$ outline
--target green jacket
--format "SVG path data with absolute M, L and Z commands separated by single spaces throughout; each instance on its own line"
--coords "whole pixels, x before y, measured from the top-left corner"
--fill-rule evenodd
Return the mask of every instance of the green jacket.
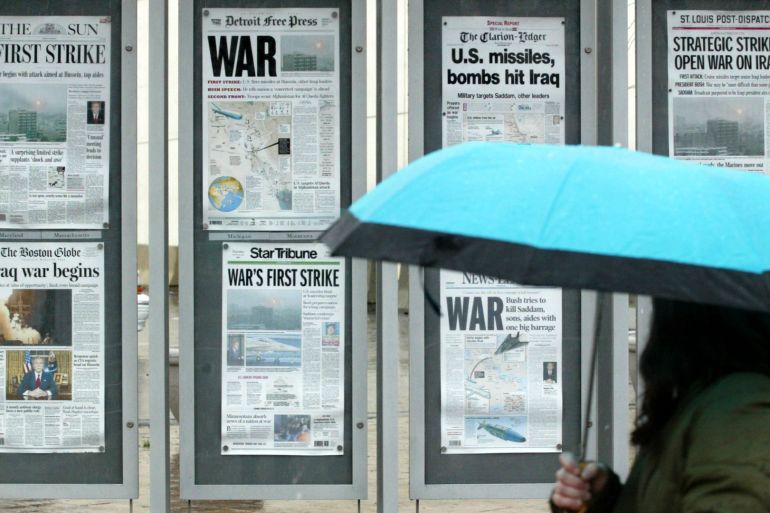
M 598 495 L 588 513 L 770 513 L 770 376 L 753 373 L 735 373 L 725 377 L 704 390 L 687 402 L 668 424 L 662 450 L 654 454 L 641 450 L 624 485 L 613 475 L 603 493 Z

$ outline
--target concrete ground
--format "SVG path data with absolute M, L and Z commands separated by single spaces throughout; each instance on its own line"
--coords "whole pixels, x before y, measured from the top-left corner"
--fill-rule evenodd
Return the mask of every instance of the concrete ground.
M 172 415 L 171 439 L 172 463 L 172 490 L 173 512 L 193 511 L 198 512 L 238 513 L 255 511 L 277 513 L 354 513 L 359 510 L 355 501 L 235 501 L 195 501 L 190 504 L 179 499 L 178 480 L 179 432 L 178 425 Z M 133 512 L 149 512 L 149 410 L 148 338 L 146 329 L 139 335 L 140 381 L 140 405 L 139 409 L 140 431 L 139 467 L 140 471 L 140 496 L 133 504 Z M 544 500 L 488 500 L 484 501 L 420 501 L 420 512 L 465 513 L 545 513 L 549 510 Z M 376 512 L 376 396 L 375 343 L 374 316 L 369 315 L 368 419 L 369 499 L 361 502 L 361 512 Z M 130 511 L 128 502 L 99 500 L 74 501 L 22 500 L 18 501 L 0 501 L 0 511 L 20 511 L 34 513 L 71 511 L 101 513 Z M 407 315 L 401 314 L 399 318 L 401 334 L 401 363 L 400 386 L 401 408 L 399 420 L 401 440 L 408 441 L 408 362 Z M 408 444 L 402 443 L 400 447 L 400 512 L 415 511 L 415 502 L 408 499 Z M 177 299 L 174 295 L 171 302 L 171 345 L 178 345 L 178 318 Z

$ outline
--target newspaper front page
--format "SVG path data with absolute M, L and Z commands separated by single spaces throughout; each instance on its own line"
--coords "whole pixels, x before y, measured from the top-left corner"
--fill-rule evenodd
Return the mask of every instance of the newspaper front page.
M 0 394 L 0 452 L 29 453 L 104 452 L 104 261 L 101 243 L 4 243 L 0 245 L 0 372 L 3 376 Z
M 470 141 L 506 141 L 510 142 L 564 144 L 564 105 L 565 93 L 564 18 L 456 17 L 443 17 L 442 45 L 443 147 Z
M 560 452 L 562 440 L 562 294 L 561 289 L 521 287 L 506 281 L 473 274 L 442 270 L 440 274 L 441 306 L 444 313 L 440 320 L 442 385 L 441 394 L 441 417 L 442 451 L 448 454 L 538 452 Z
M 768 158 L 770 115 L 770 11 L 668 11 L 669 156 L 724 168 L 769 173 Z
M 441 270 L 441 334 L 442 414 L 441 418 L 442 450 L 448 453 L 558 452 L 562 431 L 561 348 L 562 340 L 561 289 L 525 288 L 493 278 Z M 565 109 L 564 18 L 494 17 L 444 17 L 442 39 L 443 146 L 448 146 L 469 141 L 563 144 L 565 140 L 564 115 Z
M 204 230 L 288 231 L 325 229 L 339 216 L 340 198 L 339 9 L 325 8 L 269 9 L 219 9 L 203 10 L 203 216 Z
M 110 134 L 110 18 L 89 16 L 23 17 L 2 16 L 0 20 L 0 228 L 47 229 L 101 229 L 108 220 L 108 193 Z
M 339 455 L 344 453 L 345 260 L 330 256 L 327 248 L 320 244 L 273 244 L 227 243 L 224 248 L 223 284 L 222 385 L 221 453 L 231 455 L 271 454 L 276 455 Z

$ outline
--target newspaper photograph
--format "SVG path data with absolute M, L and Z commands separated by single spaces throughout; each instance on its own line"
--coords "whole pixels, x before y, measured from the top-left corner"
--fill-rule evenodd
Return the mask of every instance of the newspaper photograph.
M 344 455 L 345 260 L 330 256 L 325 245 L 292 243 L 278 244 L 226 243 L 224 247 L 224 263 L 223 268 L 221 430 L 223 455 Z
M 565 82 L 564 18 L 498 17 L 469 16 L 465 17 L 443 17 L 442 36 L 442 63 L 443 147 L 470 141 L 505 141 L 509 142 L 563 144 L 565 140 L 564 118 Z
M 768 158 L 770 115 L 770 11 L 668 11 L 669 156 L 723 168 L 766 173 L 770 174 Z
M 111 21 L 109 17 L 81 16 L 35 16 L 17 17 L 1 16 L 0 21 L 0 84 L 0 229 L 102 229 L 108 221 L 109 142 L 110 46 Z
M 83 453 L 104 451 L 104 268 L 103 247 L 101 243 L 1 243 L 0 248 L 0 373 L 4 389 L 0 391 L 0 453 Z
M 441 270 L 440 275 L 440 302 L 443 313 L 440 322 L 441 354 L 441 451 L 448 454 L 561 452 L 562 438 L 562 289 L 522 287 L 506 281 L 474 274 Z
M 317 231 L 326 229 L 340 214 L 340 157 L 339 20 L 338 9 L 327 8 L 259 9 L 214 8 L 203 10 L 203 212 L 204 230 Z

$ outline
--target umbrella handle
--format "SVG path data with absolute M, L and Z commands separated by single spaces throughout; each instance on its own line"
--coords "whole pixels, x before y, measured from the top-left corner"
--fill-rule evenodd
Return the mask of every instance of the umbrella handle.
M 587 512 L 591 506 L 592 501 L 590 500 L 582 504 L 578 510 L 569 510 L 562 508 L 560 509 L 560 513 L 587 513 Z M 585 461 L 582 461 L 579 463 L 579 467 L 582 472 L 589 463 Z
M 588 440 L 589 430 L 592 425 L 591 418 L 594 383 L 595 379 L 598 349 L 600 335 L 602 324 L 602 314 L 605 300 L 604 293 L 597 291 L 595 319 L 589 377 L 589 387 L 586 399 L 586 422 L 583 428 L 582 439 L 580 450 L 580 462 L 578 463 L 581 473 L 589 463 L 583 459 L 586 455 Z M 561 509 L 559 513 L 587 513 L 591 505 L 591 501 L 584 503 L 577 511 Z
M 584 503 L 578 510 L 574 510 L 560 509 L 560 513 L 586 513 L 588 510 L 590 506 L 590 500 L 589 503 Z

